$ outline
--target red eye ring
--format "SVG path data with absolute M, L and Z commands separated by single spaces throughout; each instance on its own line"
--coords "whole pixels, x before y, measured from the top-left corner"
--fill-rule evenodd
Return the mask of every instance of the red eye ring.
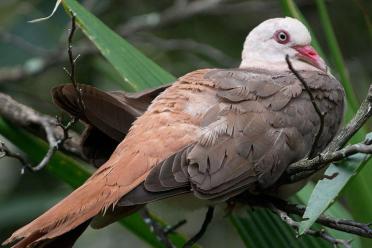
M 290 41 L 290 37 L 287 31 L 283 30 L 279 30 L 274 33 L 274 38 L 277 42 L 281 44 L 285 44 L 289 42 Z

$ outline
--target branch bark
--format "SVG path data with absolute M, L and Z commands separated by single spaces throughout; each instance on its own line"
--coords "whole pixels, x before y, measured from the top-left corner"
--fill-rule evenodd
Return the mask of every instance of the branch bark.
M 317 237 L 319 237 L 324 240 L 330 243 L 335 247 L 338 247 L 338 245 L 341 245 L 346 248 L 352 248 L 350 241 L 341 239 L 337 239 L 333 237 L 323 230 L 319 230 L 309 229 L 305 231 L 305 234 Z M 276 214 L 286 223 L 298 232 L 299 228 L 300 224 L 292 219 L 288 214 L 288 213 L 278 208 L 272 204 L 270 204 L 269 207 L 272 211 Z
M 55 140 L 60 140 L 64 139 L 65 135 L 65 131 L 59 124 L 56 119 L 50 116 L 42 114 L 29 107 L 18 102 L 9 96 L 5 94 L 0 92 L 0 116 L 17 126 L 24 128 L 28 130 L 32 133 L 46 140 L 48 135 L 50 136 L 49 143 L 54 143 Z M 81 153 L 80 144 L 81 137 L 76 133 L 70 130 L 69 134 L 69 138 L 65 140 L 65 141 L 61 149 L 69 153 L 82 157 Z

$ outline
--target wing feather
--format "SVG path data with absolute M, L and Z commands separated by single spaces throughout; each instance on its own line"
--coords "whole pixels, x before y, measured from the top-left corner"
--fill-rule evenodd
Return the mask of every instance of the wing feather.
M 204 75 L 203 84 L 214 87 L 214 93 L 217 99 L 216 103 L 208 109 L 201 119 L 200 134 L 197 142 L 188 146 L 157 165 L 145 180 L 145 189 L 160 192 L 168 189 L 180 183 L 180 187 L 185 187 L 187 181 L 196 196 L 205 199 L 226 199 L 249 188 L 253 190 L 269 188 L 275 183 L 289 164 L 304 157 L 309 151 L 315 134 L 319 127 L 319 118 L 315 112 L 307 94 L 303 89 L 300 83 L 293 74 L 286 72 L 274 75 L 266 71 L 231 69 L 229 70 L 210 70 Z M 319 103 L 330 116 L 326 124 L 328 133 L 331 127 L 337 130 L 339 126 L 341 117 L 331 113 L 342 111 L 343 90 L 337 81 L 327 75 L 316 72 L 303 72 L 304 78 L 310 82 L 310 87 L 318 94 L 317 98 Z M 330 134 L 325 132 L 321 147 L 325 146 L 334 135 L 334 131 Z

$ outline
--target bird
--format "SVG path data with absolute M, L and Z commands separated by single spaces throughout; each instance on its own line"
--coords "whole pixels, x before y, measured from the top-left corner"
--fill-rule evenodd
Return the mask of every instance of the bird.
M 344 89 L 337 79 L 332 75 L 325 62 L 311 45 L 311 36 L 305 25 L 295 18 L 281 17 L 263 21 L 250 32 L 244 42 L 241 62 L 238 68 L 210 68 L 197 70 L 180 77 L 171 84 L 137 93 L 128 93 L 120 91 L 105 92 L 88 85 L 80 85 L 80 95 L 75 91 L 73 85 L 62 85 L 53 89 L 54 102 L 60 107 L 87 124 L 82 144 L 84 155 L 99 168 L 84 184 L 39 217 L 13 233 L 3 244 L 13 244 L 14 248 L 37 247 L 70 247 L 85 228 L 90 224 L 96 227 L 102 227 L 114 221 L 116 216 L 124 216 L 136 211 L 148 203 L 178 196 L 190 196 L 198 201 L 216 203 L 225 201 L 245 192 L 259 193 L 266 192 L 276 195 L 289 195 L 295 193 L 301 186 L 285 189 L 275 185 L 290 164 L 308 156 L 313 147 L 316 153 L 322 151 L 336 134 L 342 122 L 344 107 Z M 314 143 L 322 121 L 314 108 L 310 94 L 324 116 L 323 128 L 318 141 Z M 308 91 L 288 66 L 286 57 L 290 60 L 293 67 L 307 83 Z M 56 240 L 63 245 L 47 246 Z M 79 96 L 84 104 L 79 104 Z

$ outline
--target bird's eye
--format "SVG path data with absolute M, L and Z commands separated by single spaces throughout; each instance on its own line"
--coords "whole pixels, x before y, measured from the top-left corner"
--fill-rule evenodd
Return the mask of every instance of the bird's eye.
M 274 35 L 274 39 L 279 43 L 281 44 L 285 44 L 289 42 L 290 38 L 288 33 L 286 31 L 282 30 L 277 30 L 279 31 L 276 31 Z

